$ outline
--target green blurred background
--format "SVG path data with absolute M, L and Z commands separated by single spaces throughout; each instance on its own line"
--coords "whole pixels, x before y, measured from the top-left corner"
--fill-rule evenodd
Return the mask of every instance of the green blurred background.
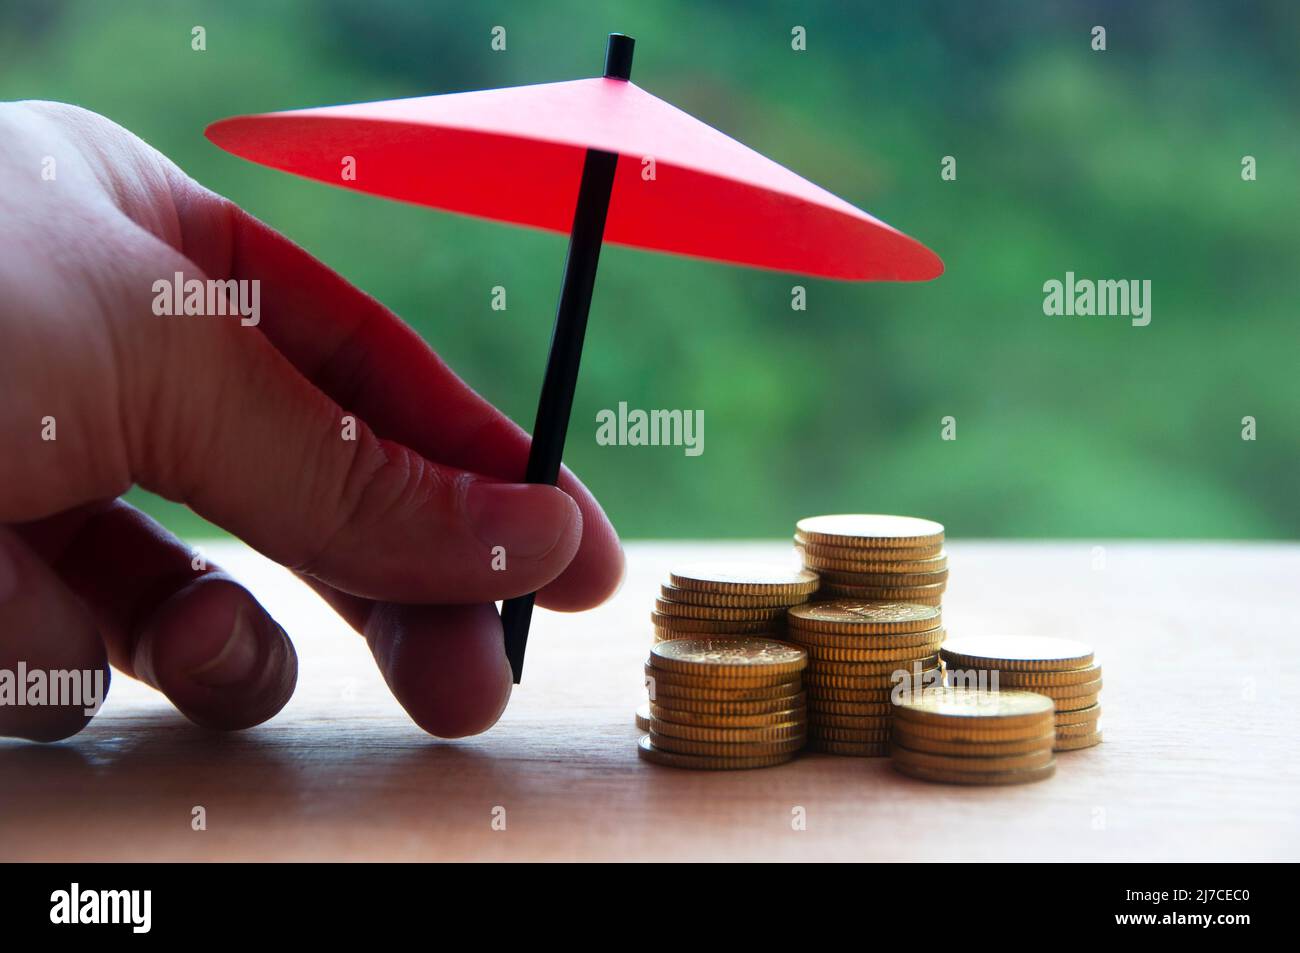
M 893 3 L 510 0 L 488 3 L 417 0 L 7 1 L 0 3 L 0 97 L 68 100 L 105 114 L 150 141 L 195 177 L 283 231 L 411 322 L 468 382 L 523 425 L 531 427 L 565 250 L 563 237 L 406 206 L 298 179 L 232 158 L 202 138 L 206 123 L 230 114 L 598 76 L 608 30 L 636 36 L 635 82 L 929 244 L 946 261 L 946 275 L 930 284 L 851 284 L 805 279 L 615 247 L 604 250 L 566 460 L 599 495 L 624 537 L 781 537 L 801 514 L 869 510 L 933 516 L 955 536 L 1295 538 L 1298 534 L 1297 322 L 1300 284 L 1300 3 L 899 2 Z M 1154 320 L 1144 329 L 1121 319 L 1046 318 L 1041 285 L 1070 269 L 1081 277 L 1151 279 Z M 622 400 L 632 407 L 704 409 L 705 454 L 688 459 L 679 448 L 597 446 L 594 415 Z M 138 501 L 182 533 L 206 526 L 182 508 L 137 493 Z M 808 287 L 807 312 L 791 311 L 792 284 Z M 508 287 L 508 311 L 490 310 L 492 286 Z M 1107 27 L 1107 52 L 1089 49 L 1093 24 Z M 1242 182 L 1241 157 L 1256 156 L 1259 181 Z M 1258 418 L 1258 441 L 1240 439 L 1242 416 Z M 957 181 L 940 181 L 940 160 L 957 157 Z M 791 51 L 792 26 L 807 28 L 807 52 Z M 507 52 L 490 49 L 492 26 L 507 28 Z M 193 25 L 207 28 L 207 51 L 190 50 Z M 957 418 L 957 441 L 939 439 L 943 416 Z

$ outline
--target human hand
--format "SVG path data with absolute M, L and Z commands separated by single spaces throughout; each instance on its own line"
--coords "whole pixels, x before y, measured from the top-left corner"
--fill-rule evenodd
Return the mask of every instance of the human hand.
M 191 549 L 117 497 L 134 484 L 185 504 L 306 579 L 366 639 L 394 695 L 421 728 L 447 738 L 483 731 L 497 720 L 510 696 L 511 678 L 494 601 L 539 590 L 538 605 L 571 612 L 606 600 L 621 580 L 623 559 L 615 532 L 590 492 L 566 469 L 556 487 L 512 483 L 523 475 L 530 438 L 454 375 L 415 333 L 385 308 L 234 205 L 200 186 L 140 139 L 96 114 L 53 103 L 0 103 L 0 536 L 0 670 L 105 670 L 108 664 L 161 690 L 191 721 L 225 730 L 257 725 L 283 708 L 296 683 L 297 659 L 288 637 L 246 589 L 215 567 L 193 569 Z M 156 316 L 154 284 L 184 278 L 261 281 L 257 325 L 235 316 Z M 89 720 L 80 707 L 0 707 L 0 734 L 50 741 L 73 734 Z M 492 568 L 492 549 L 504 546 L 506 569 Z M 56 177 L 41 176 L 53 157 Z

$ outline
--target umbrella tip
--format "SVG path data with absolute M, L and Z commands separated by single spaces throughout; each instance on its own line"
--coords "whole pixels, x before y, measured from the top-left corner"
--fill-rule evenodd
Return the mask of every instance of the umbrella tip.
M 610 33 L 608 40 L 604 73 L 604 77 L 625 80 L 629 80 L 631 70 L 635 41 L 633 37 L 619 33 Z

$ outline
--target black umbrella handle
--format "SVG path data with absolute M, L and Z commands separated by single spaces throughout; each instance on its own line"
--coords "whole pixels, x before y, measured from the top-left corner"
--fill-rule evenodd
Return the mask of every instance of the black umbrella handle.
M 528 483 L 556 484 L 558 478 L 572 406 L 618 154 L 588 148 L 585 157 L 546 370 L 541 392 L 525 478 Z M 502 611 L 505 648 L 516 684 L 520 683 L 535 595 L 530 594 L 505 601 Z M 622 34 L 610 34 L 607 50 L 605 74 L 609 78 L 629 79 L 634 40 Z

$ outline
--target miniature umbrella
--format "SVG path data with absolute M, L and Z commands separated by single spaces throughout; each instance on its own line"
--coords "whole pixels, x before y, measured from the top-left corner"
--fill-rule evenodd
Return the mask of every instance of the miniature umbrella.
M 218 146 L 240 157 L 313 179 L 413 203 L 571 234 L 560 297 L 525 480 L 553 485 L 558 477 L 602 241 L 807 275 L 848 280 L 929 280 L 942 273 L 942 261 L 922 244 L 629 82 L 634 39 L 611 33 L 603 78 L 235 117 L 213 123 L 205 133 Z M 508 600 L 501 611 L 507 650 L 516 684 L 520 679 L 534 595 Z M 345 155 L 355 159 L 356 176 L 344 179 L 340 172 Z

